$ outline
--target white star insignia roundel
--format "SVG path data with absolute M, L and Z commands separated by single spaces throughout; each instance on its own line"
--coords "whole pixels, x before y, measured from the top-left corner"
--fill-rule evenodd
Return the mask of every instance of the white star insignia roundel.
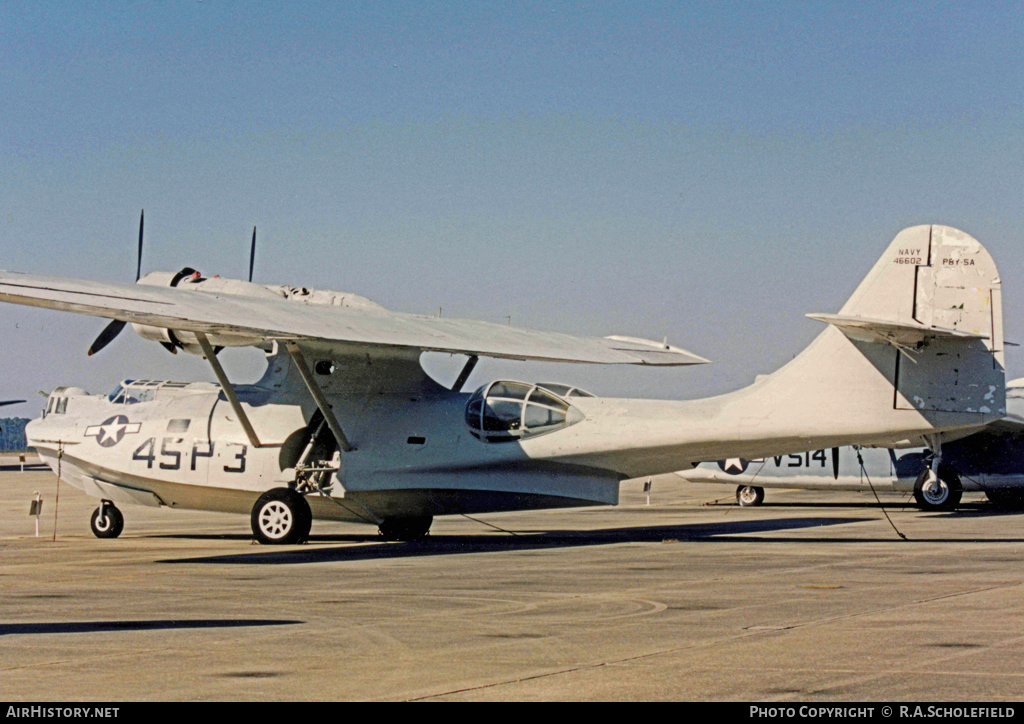
M 107 419 L 101 424 L 87 427 L 84 434 L 87 437 L 96 437 L 98 444 L 104 447 L 111 447 L 119 443 L 125 435 L 138 433 L 141 427 L 140 423 L 131 423 L 125 415 L 117 415 Z
M 735 475 L 745 471 L 749 463 L 745 460 L 741 458 L 730 458 L 723 461 L 719 461 L 718 464 L 721 469 L 727 473 Z

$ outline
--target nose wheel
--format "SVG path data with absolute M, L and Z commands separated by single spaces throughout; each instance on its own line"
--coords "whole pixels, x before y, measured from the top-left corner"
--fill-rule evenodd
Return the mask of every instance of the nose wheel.
M 311 509 L 304 497 L 293 490 L 286 488 L 275 488 L 261 495 L 252 509 L 251 518 L 252 531 L 256 540 L 262 544 L 291 544 L 305 542 L 308 538 L 312 521 Z
M 103 501 L 92 515 L 90 521 L 92 531 L 97 538 L 117 538 L 123 530 L 124 522 L 124 516 L 113 503 Z

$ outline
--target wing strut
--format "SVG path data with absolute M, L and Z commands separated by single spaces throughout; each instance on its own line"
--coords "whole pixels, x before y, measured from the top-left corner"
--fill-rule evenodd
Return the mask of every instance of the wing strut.
M 344 452 L 350 452 L 354 449 L 347 439 L 330 405 L 317 384 L 310 371 L 301 351 L 295 342 L 287 341 L 286 346 L 294 363 L 339 445 L 340 449 Z
M 451 390 L 456 392 L 460 391 L 475 367 L 479 359 L 478 355 L 471 355 L 459 375 L 457 379 L 452 385 Z
M 205 358 L 209 361 L 220 384 L 225 394 L 241 424 L 252 446 L 258 449 L 262 446 L 227 376 L 205 334 L 201 332 L 194 333 L 203 351 Z

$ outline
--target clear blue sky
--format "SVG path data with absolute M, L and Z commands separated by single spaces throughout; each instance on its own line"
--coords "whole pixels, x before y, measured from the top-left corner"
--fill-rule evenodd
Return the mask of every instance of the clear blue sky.
M 1004 279 L 1007 338 L 1024 343 L 1024 244 L 1024 13 L 1019 3 L 614 2 L 31 2 L 0 1 L 0 269 L 132 280 L 139 210 L 146 208 L 145 271 L 193 266 L 209 274 L 245 276 L 251 227 L 260 227 L 256 280 L 356 291 L 396 310 L 486 319 L 570 332 L 664 337 L 714 361 L 707 368 L 660 370 L 481 363 L 472 381 L 502 376 L 575 380 L 601 394 L 692 397 L 735 389 L 793 357 L 821 328 L 803 313 L 836 311 L 898 230 L 917 223 L 946 223 L 966 230 L 991 249 Z M 75 383 L 103 393 L 124 377 L 212 379 L 202 360 L 169 355 L 127 332 L 95 359 L 84 354 L 105 321 L 6 305 L 0 307 L 1 398 L 32 396 L 33 404 L 5 409 L 4 414 L 32 416 L 41 402 L 34 390 Z M 250 378 L 259 361 L 228 354 L 234 375 Z M 1010 349 L 1009 375 L 1024 375 L 1018 352 Z

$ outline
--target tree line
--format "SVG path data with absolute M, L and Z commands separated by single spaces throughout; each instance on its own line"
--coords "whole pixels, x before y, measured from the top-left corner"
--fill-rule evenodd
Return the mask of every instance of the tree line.
M 0 418 L 0 452 L 17 452 L 26 451 L 27 445 L 25 430 L 26 425 L 30 422 L 30 418 Z

